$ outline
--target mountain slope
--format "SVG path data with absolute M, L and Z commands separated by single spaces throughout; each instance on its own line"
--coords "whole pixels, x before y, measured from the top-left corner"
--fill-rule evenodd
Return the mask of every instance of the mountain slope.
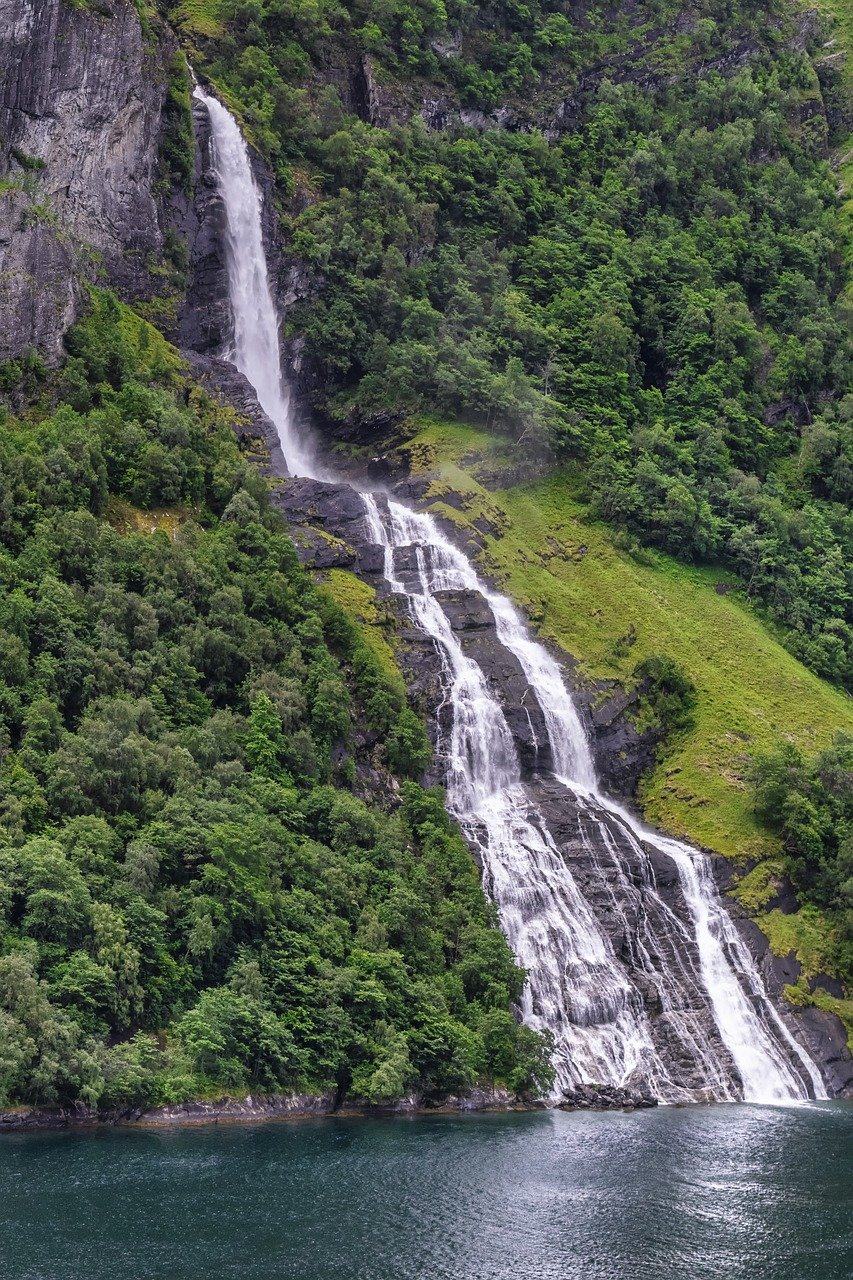
M 819 15 L 785 3 L 695 5 L 645 0 L 624 13 L 606 7 L 455 5 L 446 12 L 403 5 L 317 12 L 216 7 L 217 35 L 201 35 L 195 7 L 174 13 L 200 64 L 234 106 L 275 167 L 292 231 L 289 253 L 299 275 L 288 328 L 300 345 L 300 374 L 311 411 L 344 437 L 365 439 L 373 425 L 425 408 L 501 429 L 530 455 L 578 461 L 595 507 L 617 528 L 689 561 L 720 563 L 736 572 L 784 630 L 785 645 L 812 669 L 842 685 L 850 683 L 849 505 L 852 470 L 842 218 L 829 159 L 850 107 L 825 56 Z
M 370 454 L 425 404 L 468 417 L 477 427 L 426 429 L 416 442 L 447 488 L 466 491 L 503 537 L 486 532 L 484 563 L 588 672 L 631 682 L 636 658 L 660 653 L 677 658 L 697 688 L 696 727 L 644 783 L 644 802 L 655 819 L 722 851 L 771 856 L 746 878 L 741 895 L 783 953 L 799 950 L 807 979 L 836 964 L 834 938 L 823 918 L 777 912 L 777 843 L 757 828 L 743 781 L 745 752 L 782 734 L 810 753 L 847 721 L 847 701 L 801 667 L 793 652 L 836 681 L 844 681 L 848 456 L 839 242 L 824 90 L 813 72 L 822 32 L 788 7 L 636 5 L 628 20 L 609 9 L 456 5 L 447 15 L 410 6 L 344 7 L 197 2 L 171 11 L 184 47 L 244 119 L 259 149 L 272 244 L 296 395 L 343 453 Z M 161 789 L 200 788 L 206 756 L 182 775 L 174 754 L 202 706 L 194 676 L 143 730 L 172 769 L 102 847 L 80 844 L 83 880 L 94 880 L 72 931 L 58 939 L 27 907 L 28 895 L 80 889 L 55 849 L 19 854 L 70 802 L 42 760 L 32 782 L 25 752 L 56 754 L 81 724 L 37 708 L 34 740 L 24 747 L 24 705 L 11 708 L 7 779 L 13 871 L 4 944 L 12 961 L 4 991 L 21 1054 L 9 1067 L 7 1094 L 125 1102 L 253 1083 L 351 1087 L 380 1098 L 413 1084 L 441 1094 L 483 1073 L 518 1084 L 542 1078 L 541 1046 L 524 1038 L 507 1013 L 518 979 L 461 847 L 435 802 L 410 788 L 398 814 L 392 769 L 417 773 L 423 742 L 368 596 L 340 571 L 329 583 L 345 614 L 321 606 L 282 548 L 288 578 L 359 712 L 373 705 L 382 729 L 350 742 L 337 705 L 307 755 L 317 773 L 294 778 L 299 811 L 259 807 L 285 843 L 295 837 L 294 881 L 313 893 L 319 856 L 335 884 L 296 921 L 318 973 L 294 994 L 280 979 L 282 955 L 244 966 L 227 877 L 234 874 L 263 912 L 275 857 L 235 870 L 226 833 L 185 884 L 157 883 L 168 909 L 191 900 L 159 958 L 169 975 L 121 992 L 107 937 L 125 890 L 128 838 L 155 822 Z M 49 473 L 90 490 L 98 523 L 161 548 L 198 516 L 167 456 L 183 438 L 181 397 L 198 417 L 198 391 L 182 381 L 163 444 L 160 404 L 120 385 L 175 378 L 174 353 L 143 328 L 159 368 L 123 366 L 111 337 L 100 356 L 74 350 L 59 391 L 28 345 L 61 362 L 61 333 L 87 297 L 86 279 L 105 277 L 172 336 L 209 350 L 224 334 L 220 214 L 190 126 L 187 67 L 162 16 L 118 2 L 112 16 L 55 0 L 9 1 L 12 57 L 27 22 L 94 47 L 111 100 L 92 122 L 79 105 L 87 78 L 52 54 L 36 64 L 37 103 L 18 76 L 4 99 L 1 200 L 15 215 L 1 249 L 4 284 L 39 261 L 61 290 L 39 314 L 0 292 L 7 362 L 0 374 L 19 440 L 46 441 Z M 54 457 L 73 416 L 50 421 L 57 394 L 79 411 L 144 421 L 108 503 L 84 456 Z M 237 681 L 233 714 L 248 724 L 230 759 L 247 773 L 292 767 L 275 718 Z M 242 501 L 223 529 L 217 464 L 207 455 L 203 523 L 223 597 L 253 571 L 220 551 L 255 513 Z M 92 212 L 55 156 L 58 125 L 79 131 L 59 157 L 105 146 Z M 527 487 L 467 478 L 470 450 L 499 457 L 506 448 L 536 479 Z M 42 1059 L 66 1035 L 79 1049 L 77 1077 L 41 1079 L 25 1042 L 35 1034 Z M 366 867 L 358 836 L 338 850 L 323 803 L 374 839 L 394 866 Z M 778 633 L 711 587 L 736 575 L 773 616 Z M 127 578 L 102 530 L 95 538 L 97 574 Z M 320 990 L 334 1010 L 332 1030 L 299 1021 Z M 126 659 L 111 614 L 104 623 L 111 679 Z M 69 551 L 36 538 L 34 575 Z M 425 901 L 439 922 L 418 932 L 416 905 Z M 141 129 L 97 131 L 125 111 Z M 272 538 L 261 488 L 243 481 Z M 119 732 L 92 713 L 83 736 Z M 688 566 L 638 548 L 644 542 L 676 552 Z M 377 903 L 390 895 L 400 911 L 389 924 Z M 279 719 L 293 710 L 271 679 Z M 622 529 L 617 549 L 599 517 Z M 168 1026 L 166 1052 L 148 1034 Z M 225 825 L 247 823 L 239 802 Z M 205 831 L 223 814 L 194 815 Z M 476 986 L 493 969 L 497 987 Z

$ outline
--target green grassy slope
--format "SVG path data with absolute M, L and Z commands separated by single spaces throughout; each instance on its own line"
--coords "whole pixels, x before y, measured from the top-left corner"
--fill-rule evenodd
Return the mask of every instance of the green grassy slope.
M 686 566 L 662 554 L 643 551 L 640 558 L 618 548 L 612 531 L 591 518 L 570 472 L 560 472 L 534 483 L 489 491 L 477 480 L 477 471 L 510 464 L 511 457 L 493 438 L 470 428 L 420 419 L 408 447 L 416 470 L 435 470 L 434 509 L 463 525 L 484 516 L 500 533 L 486 536 L 480 564 L 523 607 L 541 632 L 576 657 L 585 675 L 628 680 L 637 661 L 652 653 L 675 658 L 698 687 L 696 727 L 682 738 L 645 784 L 642 800 L 647 817 L 658 825 L 734 858 L 768 855 L 775 851 L 774 839 L 756 823 L 743 775 L 748 754 L 787 738 L 809 753 L 823 747 L 842 729 L 853 729 L 853 711 L 848 698 L 809 672 L 783 648 L 734 587 L 734 581 L 717 570 Z M 445 489 L 464 495 L 464 512 L 441 500 Z
M 362 637 L 374 656 L 386 678 L 401 697 L 405 697 L 405 685 L 393 646 L 394 632 L 377 601 L 375 590 L 354 574 L 346 570 L 333 568 L 322 576 L 324 586 L 335 602 L 360 629 Z

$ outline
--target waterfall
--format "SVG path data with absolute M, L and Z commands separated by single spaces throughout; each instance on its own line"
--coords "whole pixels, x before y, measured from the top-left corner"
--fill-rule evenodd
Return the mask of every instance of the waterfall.
M 247 145 L 232 114 L 196 82 L 192 95 L 205 106 L 210 119 L 213 169 L 225 211 L 225 254 L 233 328 L 231 339 L 221 356 L 233 363 L 252 385 L 260 404 L 278 430 L 284 456 L 290 475 L 322 475 L 311 447 L 292 430 L 288 392 L 281 373 L 278 318 L 272 296 L 262 233 L 262 198 L 251 167 Z
M 693 847 L 649 830 L 599 789 L 587 736 L 557 662 L 530 635 L 512 603 L 483 585 L 469 560 L 442 532 L 432 517 L 370 492 L 363 493 L 369 537 L 384 550 L 385 576 L 390 590 L 405 596 L 415 625 L 433 641 L 441 666 L 450 724 L 438 746 L 446 765 L 448 805 L 481 857 L 484 880 L 517 960 L 527 971 L 522 1010 L 526 1023 L 552 1033 L 558 1092 L 583 1083 L 643 1088 L 663 1102 L 700 1098 L 778 1103 L 826 1095 L 818 1069 L 792 1035 L 764 991 L 759 974 L 716 889 L 707 856 Z M 194 93 L 210 114 L 214 168 L 226 215 L 226 256 L 234 336 L 225 355 L 245 374 L 276 427 L 290 473 L 318 479 L 329 478 L 310 447 L 296 433 L 281 372 L 276 308 L 272 299 L 262 235 L 262 200 L 239 127 L 224 106 L 197 86 Z M 539 782 L 523 778 L 513 734 L 487 677 L 453 630 L 440 593 L 451 590 L 474 592 L 486 601 L 501 645 L 516 659 L 539 705 L 548 734 L 553 775 Z M 554 832 L 569 823 L 572 857 Z M 671 882 L 669 896 L 662 891 L 661 876 Z
M 544 712 L 557 779 L 597 832 L 610 861 L 600 868 L 604 885 L 618 883 L 622 902 L 635 903 L 639 892 L 623 872 L 624 854 L 646 871 L 644 900 L 636 914 L 645 935 L 630 967 L 654 983 L 673 934 L 685 952 L 670 959 L 657 992 L 671 1032 L 683 1051 L 699 1062 L 707 1090 L 716 1097 L 775 1103 L 824 1092 L 818 1071 L 799 1047 L 764 992 L 747 949 L 718 896 L 706 856 L 687 845 L 649 831 L 599 790 L 586 736 L 557 664 L 530 636 L 511 602 L 485 588 L 465 555 L 445 537 L 432 517 L 388 500 L 385 520 L 376 496 L 365 494 L 372 537 L 385 549 L 385 575 L 393 590 L 407 594 L 416 623 L 437 642 L 453 712 L 448 749 L 448 804 L 482 855 L 486 882 L 516 956 L 529 972 L 524 1014 L 532 1025 L 548 1028 L 555 1035 L 557 1082 L 562 1089 L 583 1081 L 621 1085 L 643 1080 L 661 1100 L 682 1100 L 694 1092 L 675 1079 L 655 1041 L 638 991 L 595 919 L 540 815 L 532 812 L 509 727 L 479 668 L 465 654 L 435 593 L 459 589 L 480 594 L 492 610 L 499 639 L 518 660 Z M 651 846 L 675 865 L 688 922 L 678 920 L 658 894 L 643 846 Z M 417 582 L 406 585 L 395 569 L 395 550 L 416 547 Z M 711 1035 L 693 1009 L 704 992 L 717 1034 Z M 663 925 L 654 925 L 652 906 Z

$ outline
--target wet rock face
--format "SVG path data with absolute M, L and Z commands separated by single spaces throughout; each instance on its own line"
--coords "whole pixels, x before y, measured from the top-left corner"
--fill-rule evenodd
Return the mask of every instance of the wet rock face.
M 801 1008 L 793 1011 L 788 1017 L 799 1040 L 804 1043 L 815 1060 L 820 1064 L 828 1091 L 833 1096 L 848 1098 L 853 1097 L 853 1059 L 848 1048 L 845 1030 L 839 1019 L 829 1012 L 816 1008 Z
M 110 283 L 131 294 L 141 288 L 149 253 L 161 251 L 162 239 L 153 191 L 165 89 L 163 55 L 174 48 L 168 36 L 156 50 L 147 48 L 135 6 L 128 0 L 117 0 L 99 12 L 74 7 L 65 0 L 0 0 L 0 176 L 21 187 L 4 200 L 0 234 L 0 359 L 14 358 L 29 348 L 37 348 L 49 359 L 58 358 L 62 334 L 74 316 L 76 276 L 99 264 Z
M 227 345 L 232 329 L 225 245 L 226 211 L 218 190 L 209 116 L 204 105 L 193 98 L 192 109 L 195 144 L 194 162 L 195 184 L 190 198 L 174 192 L 170 200 L 169 217 L 171 225 L 185 243 L 187 251 L 187 285 L 180 307 L 176 326 L 170 335 L 179 347 L 201 354 L 218 356 Z M 274 177 L 259 153 L 250 149 L 253 174 L 262 195 L 262 228 L 271 284 L 276 293 L 280 315 L 304 291 L 294 282 L 298 273 L 294 264 L 282 256 L 275 213 Z
M 730 911 L 756 963 L 766 990 L 774 999 L 786 1023 L 798 1041 L 806 1047 L 814 1060 L 820 1064 L 827 1088 L 831 1096 L 853 1097 L 853 1057 L 849 1051 L 845 1027 L 835 1015 L 814 1007 L 797 1007 L 783 998 L 783 987 L 797 983 L 803 968 L 793 952 L 785 956 L 775 956 L 770 949 L 768 940 L 755 923 L 744 916 L 738 904 L 731 902 Z M 826 975 L 818 975 L 819 985 L 834 995 L 844 995 L 842 985 Z M 799 904 L 795 900 L 788 910 L 796 910 Z
M 702 1100 L 702 1083 L 672 1016 L 673 1009 L 722 1056 L 726 1057 L 698 965 L 697 949 L 678 924 L 689 917 L 677 868 L 672 860 L 652 845 L 638 842 L 635 850 L 608 838 L 609 816 L 591 803 L 577 807 L 566 803 L 565 794 L 548 778 L 533 778 L 527 785 L 535 811 L 543 815 L 565 860 L 644 1005 L 655 1047 L 677 1077 L 690 1087 L 696 1100 Z M 838 1018 L 822 1009 L 793 1007 L 783 996 L 783 986 L 797 980 L 801 967 L 794 957 L 773 957 L 766 937 L 735 900 L 726 899 L 726 907 L 757 966 L 764 987 L 795 1040 L 806 1049 L 820 1068 L 829 1095 L 848 1097 L 853 1093 L 853 1059 L 848 1049 L 845 1028 Z M 724 893 L 731 875 L 731 865 L 718 856 L 710 859 L 720 891 Z M 570 1105 L 597 1106 L 596 1101 L 570 1100 Z M 671 976 L 666 985 L 660 983 L 663 973 Z
M 635 796 L 643 774 L 653 767 L 660 736 L 655 730 L 638 731 L 634 719 L 639 699 L 638 692 L 600 683 L 591 687 L 574 680 L 573 691 L 584 721 L 594 758 L 598 775 L 609 794 L 629 800 Z
M 224 244 L 225 226 L 225 211 L 212 170 L 211 137 L 209 117 L 203 105 L 193 100 L 193 121 L 195 136 L 195 165 L 196 181 L 192 199 L 181 202 L 176 211 L 177 229 L 187 245 L 188 263 L 188 285 L 178 320 L 176 339 L 178 345 L 200 353 L 213 354 L 221 350 L 229 335 L 231 326 Z
M 382 574 L 383 558 L 381 549 L 364 543 L 361 530 L 364 522 L 365 508 L 361 497 L 349 486 L 318 481 L 302 477 L 294 477 L 273 491 L 273 503 L 285 517 L 302 562 L 313 569 L 322 571 L 333 568 L 356 569 L 368 576 Z
M 532 811 L 541 816 L 574 880 L 624 972 L 648 1022 L 651 1039 L 666 1068 L 689 1097 L 699 1098 L 707 1084 L 702 1060 L 724 1063 L 724 1076 L 716 1082 L 718 1090 L 737 1077 L 734 1065 L 721 1039 L 702 975 L 696 945 L 683 923 L 691 918 L 675 862 L 652 845 L 626 841 L 609 814 L 592 800 L 574 803 L 552 778 L 534 778 L 526 784 Z M 638 1097 L 649 1092 L 646 1083 L 629 1081 L 626 1094 L 608 1102 L 607 1106 L 642 1105 Z M 581 1100 L 572 1105 L 605 1105 Z
M 349 485 L 316 480 L 305 477 L 294 477 L 281 486 L 274 495 L 273 502 L 292 526 L 315 525 L 331 535 L 358 546 L 366 541 L 365 518 L 366 509 L 363 498 Z
M 497 696 L 514 739 L 523 776 L 549 772 L 553 764 L 547 729 L 541 708 L 517 659 L 499 641 L 493 617 L 483 596 L 478 593 L 456 590 L 435 593 L 462 645 L 463 650 L 483 671 L 492 690 Z

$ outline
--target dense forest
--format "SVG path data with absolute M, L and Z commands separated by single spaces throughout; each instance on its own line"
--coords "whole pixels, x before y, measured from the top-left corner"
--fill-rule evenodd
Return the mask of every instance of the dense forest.
M 171 12 L 197 63 L 233 105 L 273 165 L 288 206 L 293 253 L 310 267 L 316 285 L 287 318 L 293 332 L 304 336 L 317 370 L 313 410 L 331 422 L 382 430 L 423 406 L 507 432 L 530 454 L 578 461 L 598 512 L 631 537 L 691 560 L 727 565 L 781 629 L 788 648 L 818 673 L 849 688 L 851 677 L 849 505 L 853 475 L 848 329 L 841 215 L 827 147 L 849 127 L 837 63 L 814 67 L 825 33 L 815 12 L 805 16 L 786 0 L 646 0 L 622 10 L 596 2 L 575 10 L 558 3 L 303 3 L 297 0 L 189 0 Z M 363 57 L 362 103 L 343 77 L 354 50 Z
M 439 1097 L 487 1079 L 538 1092 L 550 1079 L 546 1044 L 509 1012 L 523 981 L 483 894 L 471 854 L 445 814 L 441 795 L 416 785 L 429 754 L 423 725 L 357 626 L 302 570 L 263 481 L 238 451 L 228 415 L 187 379 L 176 354 L 155 331 L 107 295 L 94 295 L 89 315 L 67 334 L 68 359 L 55 375 L 33 360 L 14 371 L 17 396 L 24 380 L 31 405 L 18 417 L 5 410 L 0 441 L 0 812 L 0 1101 L 123 1107 L 196 1097 L 226 1088 L 331 1090 L 372 1101 L 390 1101 L 412 1088 Z M 356 756 L 386 774 L 389 803 L 359 798 Z

